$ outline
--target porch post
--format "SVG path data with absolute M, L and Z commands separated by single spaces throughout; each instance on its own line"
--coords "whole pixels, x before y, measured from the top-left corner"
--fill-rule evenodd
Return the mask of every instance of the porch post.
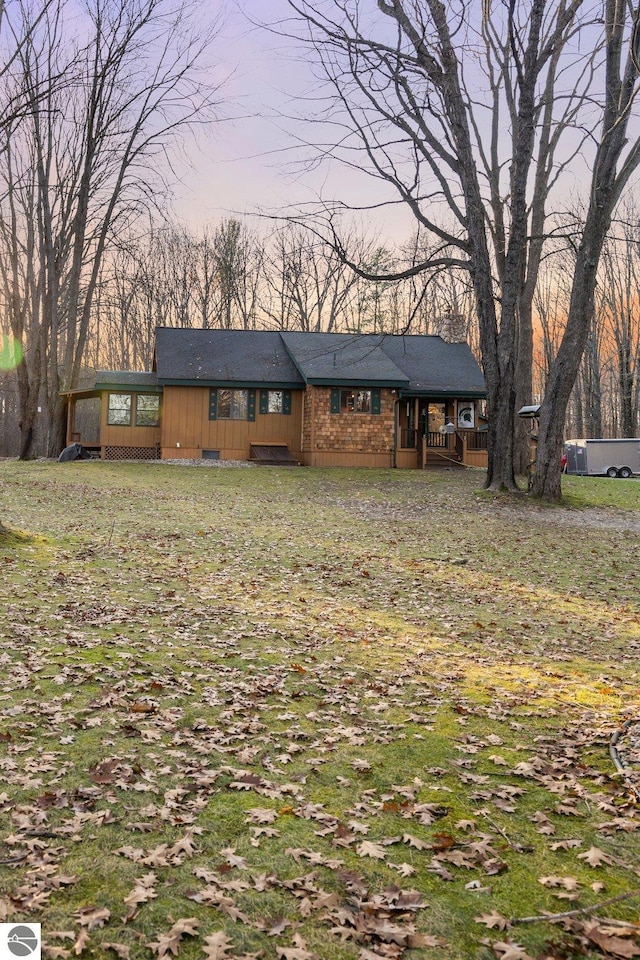
M 75 411 L 75 405 L 71 395 L 67 395 L 67 411 L 66 434 L 66 440 L 65 447 L 70 444 L 74 426 L 73 422 Z

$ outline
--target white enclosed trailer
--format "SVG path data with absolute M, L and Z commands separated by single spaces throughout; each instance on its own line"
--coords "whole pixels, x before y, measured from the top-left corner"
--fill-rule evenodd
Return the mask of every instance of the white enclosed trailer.
M 567 474 L 628 478 L 635 474 L 640 474 L 640 438 L 629 438 L 627 439 L 577 439 L 565 441 L 565 452 L 567 459 L 566 470 Z

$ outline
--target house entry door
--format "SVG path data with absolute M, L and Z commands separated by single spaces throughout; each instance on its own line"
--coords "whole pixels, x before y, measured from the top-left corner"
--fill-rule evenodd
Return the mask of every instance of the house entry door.
M 425 435 L 427 439 L 427 446 L 441 448 L 447 446 L 447 435 L 440 431 L 445 426 L 446 420 L 446 404 L 441 402 L 427 402 L 425 405 Z

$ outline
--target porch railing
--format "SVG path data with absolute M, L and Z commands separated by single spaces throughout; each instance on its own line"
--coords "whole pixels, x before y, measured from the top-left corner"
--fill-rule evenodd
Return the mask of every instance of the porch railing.
M 487 450 L 487 431 L 478 432 L 474 430 L 466 430 L 461 434 L 456 434 L 454 444 L 457 453 L 461 458 L 463 454 L 463 445 L 462 436 L 467 449 L 471 451 Z M 418 429 L 412 428 L 401 428 L 399 440 L 401 449 L 415 449 L 419 447 L 422 435 Z M 449 448 L 449 435 L 442 434 L 438 431 L 429 431 L 425 438 L 427 447 L 441 450 Z
M 402 428 L 400 431 L 400 446 L 404 449 L 414 449 L 418 447 L 422 435 L 420 431 L 416 429 Z M 430 431 L 425 434 L 427 448 L 445 449 L 448 447 L 448 434 L 442 434 L 438 431 Z
M 400 433 L 400 447 L 404 449 L 415 449 L 417 445 L 418 431 L 414 428 L 401 428 Z
M 476 451 L 481 450 L 487 450 L 487 445 L 488 435 L 487 431 L 478 432 L 474 431 L 470 431 L 466 433 L 467 449 Z

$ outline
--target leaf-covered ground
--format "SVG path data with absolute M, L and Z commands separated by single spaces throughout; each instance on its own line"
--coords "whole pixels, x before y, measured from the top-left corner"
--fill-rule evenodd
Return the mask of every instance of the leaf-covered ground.
M 0 463 L 2 518 L 11 531 L 0 540 L 1 593 L 0 620 L 0 921 L 41 921 L 47 957 L 214 958 L 301 960 L 629 957 L 640 956 L 640 782 L 639 595 L 640 482 L 566 478 L 567 507 L 551 508 L 513 497 L 492 498 L 480 491 L 482 474 L 205 468 L 148 464 L 38 463 Z

